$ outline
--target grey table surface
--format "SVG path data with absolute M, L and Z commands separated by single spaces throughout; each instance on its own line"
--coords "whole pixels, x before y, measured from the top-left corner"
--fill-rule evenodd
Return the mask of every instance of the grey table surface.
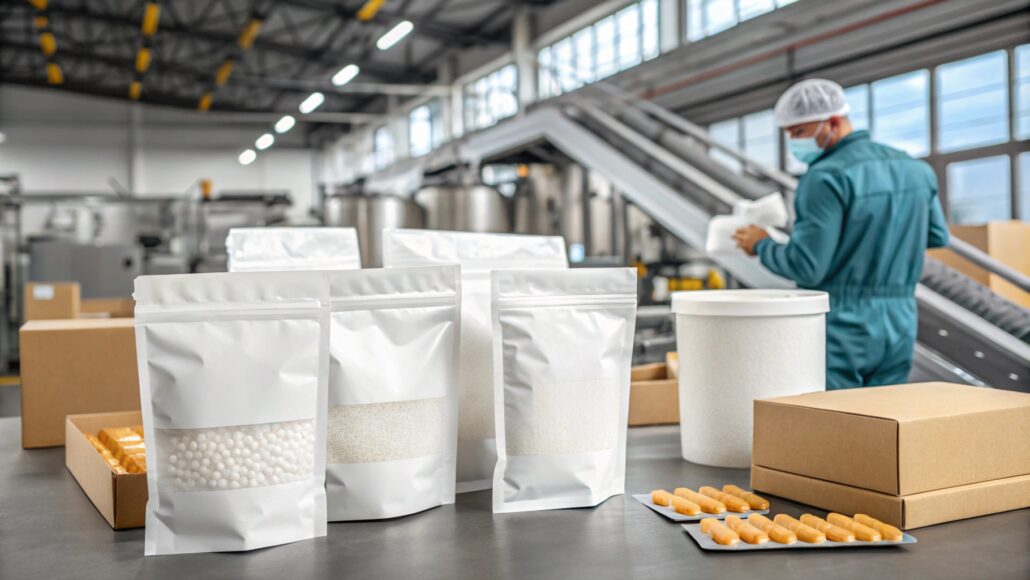
M 678 429 L 667 427 L 630 429 L 627 471 L 627 495 L 614 497 L 595 508 L 492 515 L 489 491 L 459 495 L 456 504 L 388 521 L 330 524 L 327 537 L 252 552 L 143 557 L 143 529 L 112 531 L 64 467 L 64 449 L 21 450 L 19 419 L 0 419 L 0 579 L 84 578 L 269 578 L 299 580 L 310 578 L 445 579 L 529 578 L 650 579 L 675 578 L 991 578 L 1030 578 L 1030 510 L 1022 510 L 913 530 L 920 543 L 899 547 L 738 553 L 705 553 L 679 528 L 629 497 L 655 488 L 730 483 L 748 485 L 748 471 L 705 467 L 684 462 L 679 455 Z M 785 500 L 771 497 L 773 513 L 822 513 Z

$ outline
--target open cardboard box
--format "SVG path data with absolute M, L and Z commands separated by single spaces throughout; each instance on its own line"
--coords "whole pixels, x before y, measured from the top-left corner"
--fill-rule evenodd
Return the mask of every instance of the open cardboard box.
M 634 367 L 631 371 L 631 384 L 628 426 L 679 424 L 678 381 L 668 376 L 668 366 L 662 362 Z
M 137 411 L 73 415 L 66 416 L 66 467 L 107 522 L 115 529 L 142 527 L 145 523 L 145 511 L 148 494 L 146 473 L 128 474 L 116 474 L 87 438 L 87 434 L 96 435 L 101 429 L 109 427 L 129 427 L 141 424 L 141 413 Z
M 129 298 L 86 298 L 81 300 L 81 305 L 80 318 L 132 318 L 134 314 L 135 302 L 131 297 Z
M 752 488 L 826 509 L 848 513 L 863 512 L 906 529 L 1030 506 L 1030 394 L 938 382 L 810 393 L 755 401 Z

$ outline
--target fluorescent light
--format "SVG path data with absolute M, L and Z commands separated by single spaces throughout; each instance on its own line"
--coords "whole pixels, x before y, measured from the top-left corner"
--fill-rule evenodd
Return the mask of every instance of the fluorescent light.
M 241 165 L 249 165 L 255 160 L 257 155 L 255 151 L 251 149 L 247 149 L 240 154 L 238 159 Z
M 0 132 L 0 144 L 4 143 L 6 140 L 6 136 L 4 133 Z
M 274 126 L 275 131 L 280 134 L 284 133 L 288 131 L 295 126 L 295 118 L 290 115 L 285 115 L 276 122 Z
M 384 51 L 389 49 L 398 43 L 412 31 L 414 26 L 410 21 L 405 20 L 396 25 L 380 37 L 376 43 L 377 48 Z
M 349 64 L 338 71 L 331 79 L 333 85 L 338 86 L 344 85 L 354 79 L 359 74 L 360 69 L 357 65 Z
M 270 133 L 265 133 L 256 140 L 255 145 L 258 150 L 264 150 L 272 146 L 275 141 L 275 137 Z
M 312 112 L 318 108 L 324 101 L 324 95 L 320 92 L 314 92 L 305 99 L 299 106 L 299 111 L 303 114 L 307 114 Z

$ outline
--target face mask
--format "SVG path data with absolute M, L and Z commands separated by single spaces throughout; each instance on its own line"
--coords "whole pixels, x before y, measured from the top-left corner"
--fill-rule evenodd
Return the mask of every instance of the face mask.
M 818 144 L 817 138 L 814 136 L 806 138 L 796 138 L 788 139 L 788 146 L 793 156 L 800 161 L 807 164 L 811 163 L 820 157 L 824 152 L 824 148 Z M 822 127 L 821 123 L 815 134 L 818 135 Z

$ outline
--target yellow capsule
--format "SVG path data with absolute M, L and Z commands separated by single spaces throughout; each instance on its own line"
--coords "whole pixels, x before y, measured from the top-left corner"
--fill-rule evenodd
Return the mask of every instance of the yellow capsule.
M 724 485 L 722 491 L 742 499 L 748 503 L 751 509 L 756 510 L 761 510 L 768 509 L 770 505 L 768 501 L 754 493 L 745 490 L 735 485 Z
M 853 519 L 859 523 L 879 531 L 884 539 L 890 541 L 898 541 L 903 539 L 903 532 L 897 528 L 864 514 L 856 514 Z
M 782 544 L 791 544 L 796 543 L 797 537 L 794 532 L 783 526 L 774 522 L 763 515 L 759 514 L 752 514 L 747 518 L 749 523 L 767 534 L 772 541 Z
M 703 512 L 711 514 L 719 514 L 726 512 L 726 506 L 720 502 L 714 499 L 696 492 L 688 488 L 681 487 L 674 490 L 674 494 L 690 501 L 698 505 Z
M 721 545 L 735 545 L 739 543 L 740 539 L 739 535 L 719 520 L 715 518 L 706 518 L 701 521 L 700 528 L 703 533 L 707 534 L 717 543 Z
M 882 535 L 876 530 L 870 527 L 857 522 L 851 518 L 839 513 L 830 513 L 827 517 L 827 521 L 832 524 L 852 532 L 857 540 L 862 541 L 877 542 L 882 540 Z
M 826 539 L 825 535 L 817 529 L 803 523 L 792 517 L 785 514 L 777 514 L 774 518 L 774 523 L 786 528 L 793 532 L 800 541 L 808 543 L 823 543 Z
M 801 522 L 820 531 L 831 541 L 838 542 L 853 542 L 855 538 L 854 534 L 848 530 L 832 524 L 825 520 L 816 516 L 809 514 L 803 514 L 800 519 Z
M 760 544 L 769 542 L 769 537 L 766 533 L 735 515 L 725 517 L 725 524 L 739 536 L 745 543 L 752 544 Z
M 750 507 L 747 502 L 740 498 L 719 490 L 710 486 L 702 486 L 698 491 L 702 494 L 718 501 L 725 505 L 726 509 L 733 512 L 742 513 L 750 511 Z

